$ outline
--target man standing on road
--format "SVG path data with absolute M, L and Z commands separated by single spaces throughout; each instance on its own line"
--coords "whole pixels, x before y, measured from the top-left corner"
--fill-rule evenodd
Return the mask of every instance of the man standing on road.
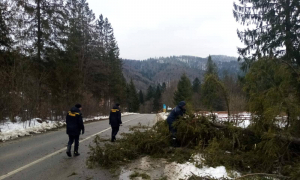
M 119 126 L 122 124 L 121 117 L 120 105 L 121 104 L 117 103 L 116 104 L 113 108 L 112 110 L 111 108 L 109 119 L 109 124 L 111 125 L 112 131 L 111 142 L 114 142 L 116 140 L 116 136 L 119 130 Z
M 69 140 L 67 148 L 67 152 L 66 152 L 69 157 L 71 157 L 71 147 L 75 139 L 74 152 L 74 156 L 79 156 L 80 154 L 78 153 L 79 143 L 79 137 L 81 130 L 83 135 L 85 131 L 83 121 L 81 112 L 82 108 L 80 104 L 76 104 L 74 108 L 73 106 L 71 109 L 68 113 L 66 117 L 66 121 L 67 127 L 66 126 L 68 137 L 69 135 Z
M 173 125 L 174 122 L 181 116 L 183 116 L 186 110 L 186 105 L 185 101 L 181 101 L 178 105 L 178 106 L 173 109 L 169 115 L 167 119 L 167 120 L 169 127 L 169 131 L 171 132 L 172 136 L 172 145 L 173 147 L 177 147 L 179 146 L 177 141 L 177 137 L 176 136 L 177 130 Z

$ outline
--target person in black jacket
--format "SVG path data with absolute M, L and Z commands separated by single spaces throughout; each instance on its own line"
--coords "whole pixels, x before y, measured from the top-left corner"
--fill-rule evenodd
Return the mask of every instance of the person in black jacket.
M 172 145 L 175 147 L 179 146 L 178 145 L 177 139 L 176 136 L 177 130 L 173 125 L 174 122 L 181 116 L 183 116 L 186 110 L 185 105 L 186 107 L 186 105 L 185 101 L 181 101 L 178 105 L 178 106 L 173 109 L 169 115 L 167 119 L 168 125 L 169 123 L 169 130 L 172 134 Z
M 116 136 L 119 130 L 119 126 L 122 124 L 121 117 L 120 105 L 118 102 L 113 108 L 112 110 L 111 108 L 109 119 L 109 124 L 111 125 L 112 131 L 111 142 L 114 142 L 116 140 Z
M 74 156 L 79 156 L 80 154 L 78 153 L 79 143 L 79 136 L 81 131 L 83 135 L 85 131 L 83 121 L 81 112 L 82 108 L 80 104 L 76 104 L 75 107 L 71 108 L 66 117 L 66 125 L 67 123 L 66 130 L 69 137 L 69 140 L 67 148 L 67 152 L 66 152 L 69 157 L 71 157 L 71 147 L 74 141 L 75 141 L 74 150 Z

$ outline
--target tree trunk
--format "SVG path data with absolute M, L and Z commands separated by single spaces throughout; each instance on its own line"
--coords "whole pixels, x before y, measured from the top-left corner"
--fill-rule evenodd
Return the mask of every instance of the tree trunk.
M 42 85 L 41 81 L 42 79 L 41 74 L 42 70 L 41 63 L 41 47 L 42 49 L 41 40 L 42 33 L 41 30 L 41 10 L 40 3 L 41 5 L 41 0 L 37 0 L 37 14 L 38 26 L 38 30 L 37 34 L 38 38 L 37 43 L 38 55 L 37 59 L 38 63 L 38 77 L 37 101 L 38 104 L 37 105 L 38 107 L 37 112 L 39 118 L 41 114 L 41 87 Z

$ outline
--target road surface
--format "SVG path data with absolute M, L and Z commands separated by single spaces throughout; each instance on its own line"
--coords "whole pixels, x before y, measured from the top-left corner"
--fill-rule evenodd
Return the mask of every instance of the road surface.
M 88 156 L 89 149 L 89 145 L 97 134 L 104 138 L 110 138 L 111 130 L 107 120 L 85 124 L 85 134 L 80 136 L 80 141 L 79 150 L 80 156 L 70 158 L 65 154 L 68 137 L 64 128 L 58 129 L 58 130 L 26 137 L 2 143 L 0 143 L 0 180 L 4 179 L 23 180 L 48 180 L 81 179 L 85 180 L 90 179 L 101 179 L 105 180 L 112 179 L 118 179 L 118 177 L 113 177 L 108 170 L 102 169 L 100 168 L 88 169 L 86 165 L 86 160 Z M 129 127 L 137 125 L 140 123 L 143 125 L 153 125 L 155 122 L 155 114 L 138 114 L 136 115 L 131 115 L 122 117 L 123 124 L 117 137 L 118 138 L 120 133 L 128 132 Z M 73 145 L 72 147 L 72 154 L 73 152 Z

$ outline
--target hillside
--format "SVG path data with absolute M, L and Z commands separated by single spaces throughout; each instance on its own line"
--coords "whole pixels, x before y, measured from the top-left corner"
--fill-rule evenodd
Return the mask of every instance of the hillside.
M 204 58 L 192 56 L 172 56 L 168 57 L 151 58 L 146 60 L 135 60 L 123 59 L 123 73 L 127 81 L 133 79 L 137 89 L 145 90 L 150 85 L 164 82 L 168 82 L 178 80 L 183 73 L 187 74 L 191 81 L 197 77 L 203 80 L 203 75 L 206 69 L 207 58 Z M 220 76 L 226 71 L 231 74 L 240 74 L 240 67 L 236 57 L 232 57 L 220 55 L 212 55 L 212 60 L 216 63 L 218 67 L 218 71 Z

